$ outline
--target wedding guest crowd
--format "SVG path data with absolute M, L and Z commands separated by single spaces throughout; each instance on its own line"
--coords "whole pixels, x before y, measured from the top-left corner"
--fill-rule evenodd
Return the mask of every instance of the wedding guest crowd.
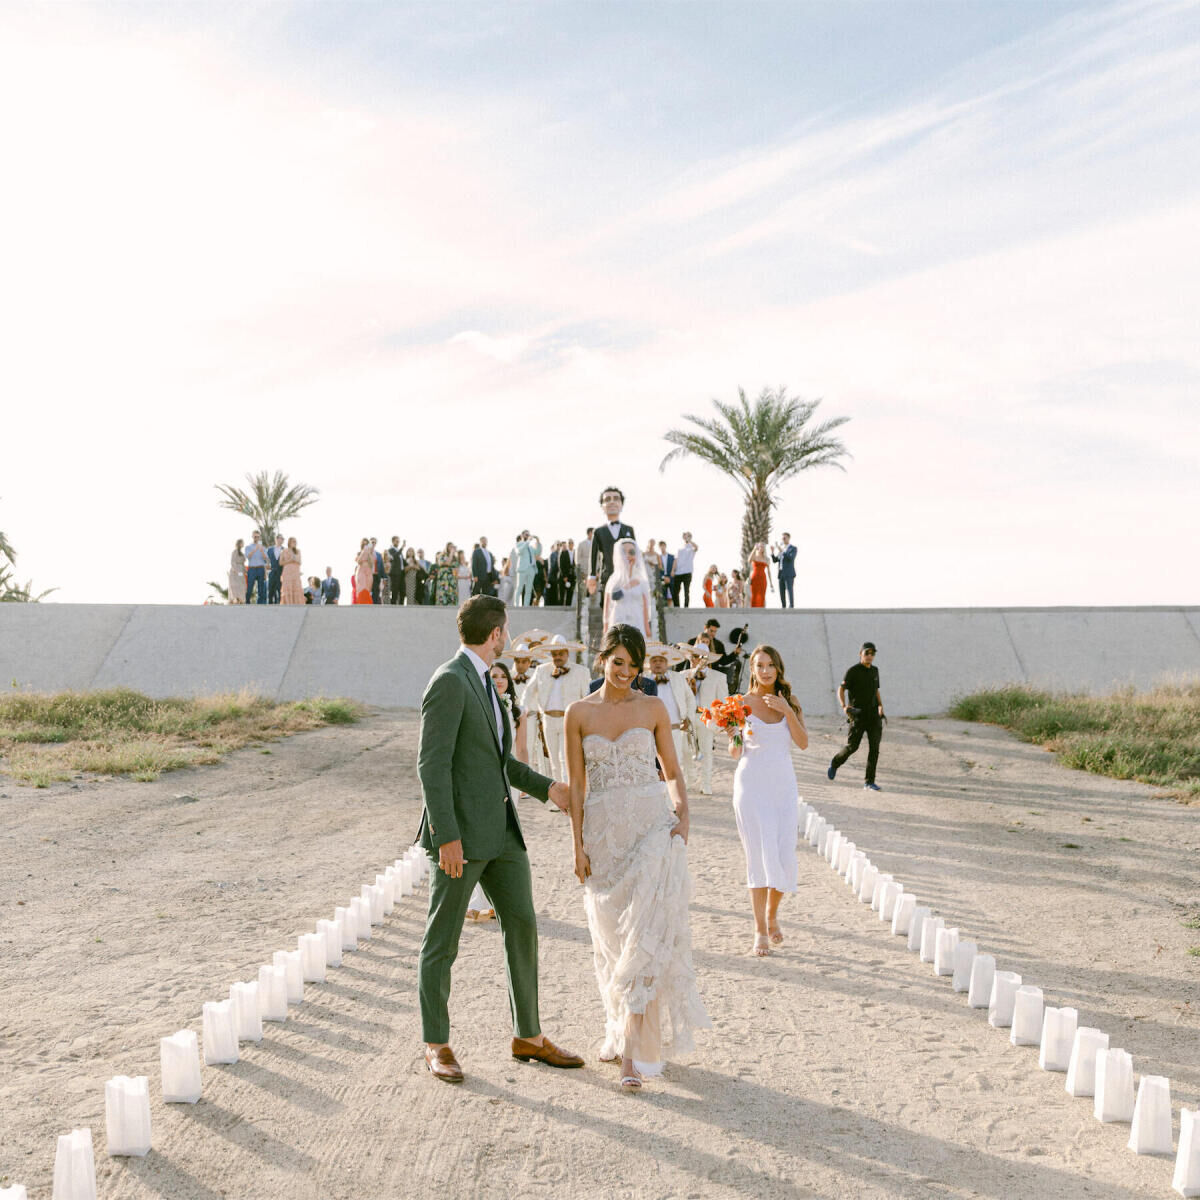
M 572 538 L 555 540 L 545 547 L 541 538 L 526 528 L 517 534 L 509 553 L 497 559 L 486 536 L 480 536 L 470 551 L 450 541 L 430 559 L 422 548 L 412 548 L 396 534 L 382 551 L 376 537 L 363 537 L 349 567 L 349 601 L 356 605 L 459 605 L 472 595 L 493 595 L 514 607 L 573 606 L 592 569 L 595 528 L 590 526 L 578 543 Z M 229 604 L 338 604 L 342 587 L 329 566 L 324 579 L 301 576 L 302 557 L 296 539 L 277 535 L 269 548 L 255 529 L 249 544 L 239 538 L 231 554 L 227 588 Z M 793 606 L 796 549 L 787 532 L 779 545 L 756 544 L 750 556 L 748 577 L 737 567 L 726 573 L 713 563 L 702 577 L 701 598 L 705 607 L 764 607 L 768 591 L 778 591 L 782 606 Z M 666 540 L 649 539 L 642 554 L 654 606 L 689 607 L 698 545 L 687 530 L 673 552 Z M 615 538 L 623 527 L 619 521 L 601 530 Z

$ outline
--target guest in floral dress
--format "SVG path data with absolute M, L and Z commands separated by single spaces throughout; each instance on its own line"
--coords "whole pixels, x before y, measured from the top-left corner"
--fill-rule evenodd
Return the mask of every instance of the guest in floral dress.
M 444 551 L 436 556 L 435 576 L 436 580 L 435 605 L 458 606 L 458 585 L 456 572 L 457 564 L 457 553 L 453 543 L 448 542 Z
M 743 607 L 745 603 L 745 585 L 741 573 L 738 569 L 733 569 L 727 592 L 729 607 Z
M 305 601 L 300 569 L 301 565 L 301 557 L 295 537 L 290 537 L 280 555 L 282 569 L 280 604 L 285 605 L 304 605 Z

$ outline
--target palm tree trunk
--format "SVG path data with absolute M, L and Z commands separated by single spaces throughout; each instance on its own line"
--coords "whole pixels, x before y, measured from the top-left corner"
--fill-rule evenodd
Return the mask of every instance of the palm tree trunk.
M 741 554 L 743 575 L 748 577 L 749 569 L 749 558 L 755 544 L 762 542 L 765 546 L 769 543 L 772 499 L 767 487 L 756 487 L 746 498 L 742 530 Z

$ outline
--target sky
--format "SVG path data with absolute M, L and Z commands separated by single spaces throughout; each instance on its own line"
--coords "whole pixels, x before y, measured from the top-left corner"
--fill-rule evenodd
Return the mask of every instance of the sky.
M 664 460 L 666 431 L 766 386 L 819 402 L 818 418 L 844 417 L 845 470 L 815 469 L 781 485 L 772 528 L 799 544 L 796 603 L 804 608 L 1195 604 L 1200 585 L 1200 2 L 808 2 L 309 3 L 35 4 L 0 2 L 0 134 L 6 183 L 0 194 L 0 527 L 18 551 L 17 575 L 60 602 L 202 603 L 251 522 L 219 507 L 217 485 L 276 468 L 320 490 L 320 500 L 290 524 L 308 573 L 349 577 L 360 536 L 400 537 L 431 554 L 449 540 L 469 550 L 481 533 L 503 553 L 523 527 L 550 543 L 596 523 L 601 488 L 620 485 L 639 541 L 695 534 L 701 564 L 737 565 L 741 492 L 710 466 Z

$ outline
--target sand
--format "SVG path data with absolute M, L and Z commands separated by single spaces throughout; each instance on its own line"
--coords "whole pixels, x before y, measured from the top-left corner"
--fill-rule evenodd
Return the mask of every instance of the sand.
M 499 934 L 493 922 L 465 929 L 452 998 L 453 1043 L 468 1079 L 459 1089 L 433 1081 L 423 1066 L 414 983 L 425 895 L 406 899 L 374 936 L 231 1066 L 204 1068 L 204 1096 L 196 1106 L 163 1106 L 158 1087 L 158 1038 L 199 1024 L 200 1009 L 349 898 L 407 846 L 419 822 L 414 713 L 391 710 L 353 727 L 322 730 L 148 784 L 84 780 L 39 791 L 0 780 L 0 1185 L 27 1184 L 31 1200 L 50 1197 L 56 1135 L 84 1125 L 94 1130 L 100 1198 L 385 1198 L 418 1196 L 805 1197 L 1167 1197 L 1172 1163 L 1128 1151 L 1129 1126 L 1101 1125 L 1028 1048 L 1014 1048 L 861 903 L 814 852 L 801 851 L 799 894 L 783 901 L 784 948 L 763 961 L 749 956 L 752 928 L 731 804 L 732 766 L 719 764 L 714 798 L 693 797 L 694 958 L 715 1029 L 639 1096 L 620 1093 L 614 1068 L 595 1062 L 602 1020 L 566 818 L 528 800 L 524 807 L 541 929 L 542 1023 L 552 1038 L 589 1056 L 585 1070 L 564 1072 L 512 1061 Z M 1200 911 L 1198 813 L 1142 787 L 1071 772 L 999 731 L 942 719 L 892 722 L 884 739 L 879 796 L 861 789 L 861 755 L 830 784 L 823 773 L 842 727 L 813 720 L 810 752 L 795 756 L 802 795 L 920 898 L 987 951 L 1133 1054 L 1136 1071 L 1168 1075 L 1177 1111 L 1200 1097 L 1200 961 L 1186 952 L 1200 937 L 1182 921 Z M 155 1149 L 144 1159 L 110 1159 L 104 1151 L 103 1082 L 115 1073 L 151 1076 Z

